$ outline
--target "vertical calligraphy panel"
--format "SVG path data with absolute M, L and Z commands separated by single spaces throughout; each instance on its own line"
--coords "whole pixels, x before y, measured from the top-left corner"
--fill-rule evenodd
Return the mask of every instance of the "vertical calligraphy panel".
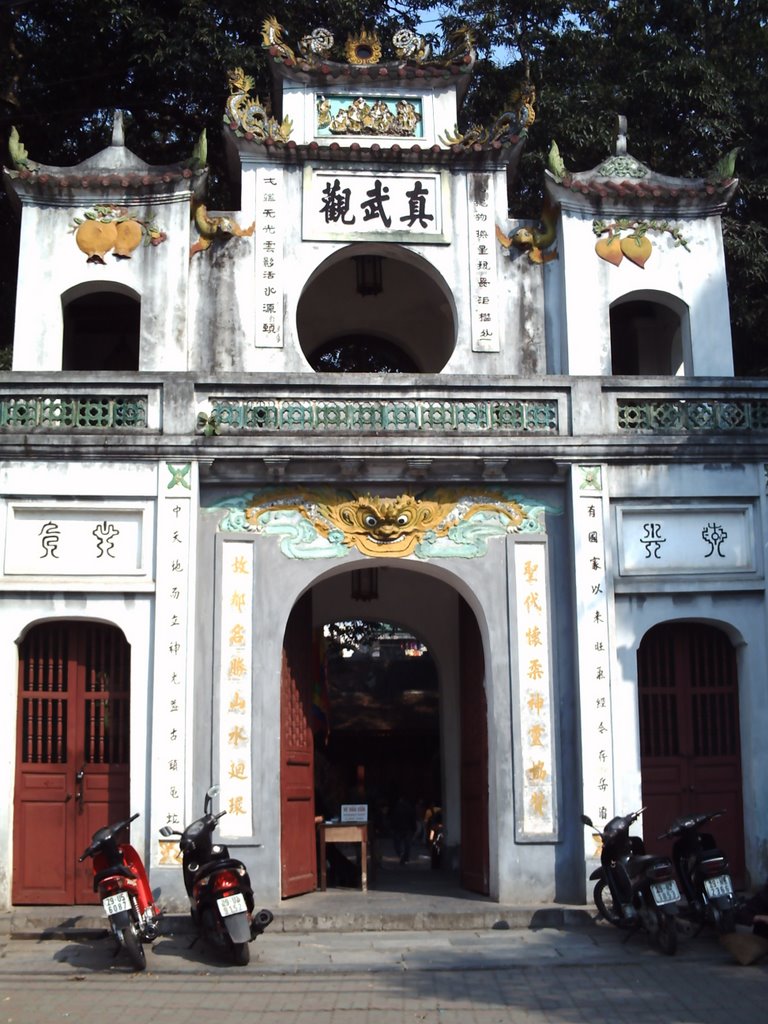
M 256 348 L 283 348 L 283 256 L 285 211 L 284 186 L 281 170 L 259 167 L 256 172 L 255 260 L 255 284 Z
M 517 828 L 518 840 L 554 838 L 556 831 L 556 800 L 549 615 L 547 585 L 546 544 L 527 542 L 514 544 L 514 570 L 516 606 L 519 693 L 519 764 L 522 770 L 521 786 L 518 790 L 522 795 Z
M 479 352 L 499 352 L 499 341 L 497 316 L 497 290 L 494 203 L 494 192 L 492 178 L 487 174 L 472 174 L 468 176 L 469 194 L 468 219 L 469 276 L 470 286 L 472 349 Z
M 253 545 L 247 542 L 225 541 L 221 545 L 221 605 L 219 613 L 219 665 L 218 669 L 219 717 L 219 782 L 221 789 L 221 808 L 228 813 L 222 824 L 222 830 L 227 836 L 248 837 L 253 835 L 252 768 L 253 600 Z
M 188 809 L 186 803 L 189 739 L 192 734 L 192 707 L 187 685 L 193 679 L 192 609 L 193 554 L 195 541 L 195 519 L 192 506 L 196 489 L 195 466 L 191 463 L 180 464 L 160 463 L 158 509 L 153 692 L 152 717 L 151 834 L 157 836 L 160 826 L 183 827 Z M 177 840 L 152 845 L 152 865 L 173 863 L 178 849 Z
M 598 824 L 604 823 L 614 815 L 614 791 L 611 711 L 611 648 L 609 578 L 606 569 L 606 528 L 607 500 L 604 494 L 605 467 L 595 466 L 575 466 L 572 478 L 573 495 L 575 570 L 582 747 L 583 802 L 585 811 Z

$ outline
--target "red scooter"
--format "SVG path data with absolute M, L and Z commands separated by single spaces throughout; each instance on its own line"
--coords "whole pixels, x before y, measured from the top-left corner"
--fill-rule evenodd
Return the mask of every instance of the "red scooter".
M 147 875 L 141 858 L 130 842 L 119 842 L 117 837 L 139 816 L 138 812 L 130 818 L 98 830 L 94 834 L 90 845 L 79 858 L 81 862 L 88 857 L 92 858 L 94 892 L 98 892 L 117 946 L 116 954 L 124 948 L 137 971 L 146 968 L 146 958 L 142 943 L 152 942 L 157 935 L 157 928 L 160 911 L 154 902 Z

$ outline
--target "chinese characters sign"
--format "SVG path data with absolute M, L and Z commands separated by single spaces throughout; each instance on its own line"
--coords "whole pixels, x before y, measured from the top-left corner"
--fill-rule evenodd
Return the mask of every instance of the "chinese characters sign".
M 600 826 L 614 815 L 614 802 L 610 675 L 611 669 L 609 608 L 606 566 L 603 482 L 604 467 L 596 466 L 574 468 L 574 544 L 577 611 L 578 661 L 581 712 L 583 796 L 584 811 Z
M 253 835 L 251 766 L 252 760 L 252 694 L 253 672 L 252 652 L 253 578 L 253 547 L 250 543 L 226 541 L 222 543 L 221 599 L 219 641 L 219 782 L 221 789 L 221 807 L 228 813 L 221 830 L 229 836 L 246 837 Z
M 425 171 L 419 174 L 406 174 L 330 171 L 306 167 L 304 174 L 303 217 L 303 238 L 313 240 L 366 240 L 374 238 L 390 241 L 446 244 L 450 241 L 448 195 L 448 185 L 441 172 Z
M 127 575 L 148 576 L 151 559 L 146 543 L 151 535 L 151 528 L 145 532 L 146 507 L 138 505 L 132 507 L 105 505 L 97 508 L 60 503 L 52 504 L 10 503 L 4 565 L 5 574 L 12 575 L 101 576 Z
M 283 343 L 283 225 L 285 214 L 282 177 L 275 171 L 259 168 L 256 173 L 255 258 L 256 262 L 255 287 L 256 346 L 263 348 L 281 348 Z
M 537 838 L 552 837 L 556 829 L 555 816 L 554 746 L 547 591 L 546 548 L 543 543 L 520 543 L 515 545 L 514 561 L 518 640 L 518 668 L 520 684 L 520 746 L 522 757 L 522 805 L 518 828 L 524 835 Z
M 714 506 L 676 506 L 639 509 L 635 507 L 618 509 L 620 569 L 621 575 L 755 572 L 752 507 Z
M 499 351 L 499 344 L 496 300 L 496 262 L 493 191 L 490 175 L 470 174 L 470 195 L 468 235 L 469 244 L 472 345 L 474 351 Z
M 190 562 L 194 539 L 194 530 L 191 503 L 193 466 L 189 463 L 181 465 L 161 464 L 161 490 L 158 502 L 157 563 L 154 679 L 152 717 L 152 782 L 153 834 L 164 824 L 178 830 L 184 827 L 186 814 L 187 740 L 190 730 L 187 685 L 192 676 L 192 664 L 190 634 L 191 568 Z M 156 864 L 172 864 L 178 852 L 177 840 L 158 841 Z

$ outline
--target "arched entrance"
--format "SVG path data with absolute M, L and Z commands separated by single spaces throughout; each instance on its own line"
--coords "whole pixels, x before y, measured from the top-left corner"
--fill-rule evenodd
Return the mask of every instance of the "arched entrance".
M 456 318 L 453 297 L 445 281 L 427 261 L 401 246 L 357 244 L 345 247 L 326 260 L 307 282 L 297 308 L 297 327 L 301 348 L 310 365 L 320 372 L 395 373 L 440 373 L 449 361 L 456 345 Z
M 19 686 L 14 807 L 14 854 L 12 898 L 15 904 L 95 904 L 90 866 L 78 864 L 78 857 L 96 829 L 129 815 L 130 648 L 122 632 L 114 626 L 97 622 L 60 620 L 34 625 L 19 643 Z
M 399 648 L 378 673 L 372 663 L 381 656 L 381 647 L 357 656 L 355 669 L 345 671 L 346 705 L 360 708 L 366 701 L 349 687 L 385 687 L 390 691 L 386 700 L 376 701 L 376 730 L 350 730 L 327 744 L 321 730 L 312 727 L 319 703 L 318 684 L 329 669 L 329 660 L 321 661 L 318 640 L 323 625 L 340 618 L 338 610 L 351 608 L 337 599 L 342 588 L 349 592 L 355 574 L 346 573 L 306 593 L 293 609 L 284 638 L 281 707 L 281 890 L 284 897 L 311 891 L 316 885 L 315 813 L 336 816 L 340 808 L 329 806 L 327 779 L 321 787 L 327 791 L 317 797 L 319 777 L 332 767 L 335 785 L 347 795 L 348 802 L 368 802 L 370 827 L 377 826 L 388 840 L 388 806 L 404 788 L 412 801 L 441 802 L 448 832 L 448 844 L 458 856 L 460 884 L 468 890 L 489 893 L 487 704 L 485 699 L 483 646 L 477 622 L 467 603 L 447 584 L 403 568 L 380 569 L 386 594 L 376 610 L 364 608 L 365 619 L 380 623 L 393 619 L 382 610 L 397 608 L 397 598 L 417 582 L 423 595 L 432 595 L 440 621 L 437 629 L 428 597 L 420 602 L 426 609 L 421 623 L 412 609 L 403 613 L 394 639 L 384 640 Z M 394 719 L 406 720 L 406 703 L 416 704 L 420 713 L 433 715 L 434 736 L 422 729 L 424 750 L 415 751 Z M 430 694 L 429 666 L 425 660 L 420 671 L 409 672 L 402 655 L 403 645 L 417 638 L 433 658 L 434 693 Z M 419 681 L 409 688 L 406 676 Z M 330 705 L 331 730 L 335 713 Z
M 656 842 L 656 837 L 665 831 L 677 815 L 725 810 L 726 814 L 716 822 L 716 839 L 727 853 L 736 884 L 743 883 L 745 873 L 737 671 L 735 651 L 726 633 L 712 625 L 694 622 L 670 622 L 656 625 L 643 637 L 638 652 L 638 674 L 642 786 L 645 835 Z

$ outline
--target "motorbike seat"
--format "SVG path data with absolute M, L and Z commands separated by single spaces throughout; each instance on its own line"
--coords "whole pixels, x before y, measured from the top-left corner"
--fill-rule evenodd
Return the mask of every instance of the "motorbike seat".
M 137 876 L 132 870 L 125 865 L 119 864 L 103 870 L 97 873 L 94 877 L 93 882 L 94 892 L 97 891 L 98 885 L 106 878 L 111 877 L 116 875 L 120 875 L 131 880 L 136 880 Z
M 659 863 L 660 858 L 656 855 L 648 854 L 644 854 L 639 856 L 634 856 L 626 862 L 626 866 L 627 874 L 632 878 L 636 878 L 643 874 L 651 865 Z
M 218 871 L 223 870 L 233 870 L 238 871 L 243 868 L 243 864 L 238 860 L 230 858 L 223 858 L 209 861 L 200 866 L 191 879 L 193 885 L 197 884 L 201 879 Z M 244 880 L 248 878 L 247 873 L 243 877 Z

